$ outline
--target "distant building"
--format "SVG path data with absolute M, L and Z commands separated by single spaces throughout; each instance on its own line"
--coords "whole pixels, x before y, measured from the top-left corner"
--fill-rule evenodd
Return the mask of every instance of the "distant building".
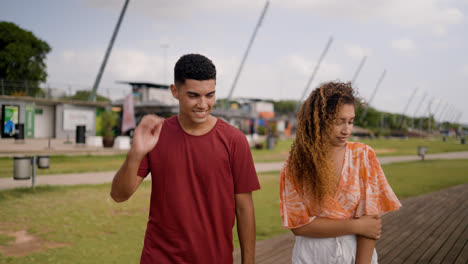
M 46 87 L 44 88 L 42 88 L 42 89 L 46 96 L 46 98 L 52 98 L 57 99 L 62 98 L 67 96 L 66 92 L 64 90 L 56 88 L 52 88 Z
M 265 118 L 269 119 L 275 117 L 274 109 L 274 105 L 272 102 L 261 99 L 253 98 L 237 98 L 233 100 L 235 101 L 240 105 L 238 106 L 234 106 L 234 108 L 238 108 L 242 109 L 247 113 L 249 117 L 258 118 Z M 233 106 L 230 107 L 233 108 Z
M 212 114 L 225 120 L 248 134 L 255 132 L 257 127 L 261 126 L 265 127 L 268 122 L 276 122 L 275 118 L 274 105 L 272 102 L 255 98 L 236 98 L 234 103 L 227 109 L 221 106 L 217 107 L 212 110 Z M 132 88 L 134 103 L 135 116 L 138 123 L 145 114 L 156 114 L 165 117 L 171 116 L 179 112 L 178 102 L 173 96 L 170 90 L 170 86 L 162 84 L 145 82 L 120 82 L 118 83 L 129 84 Z M 121 106 L 124 100 L 118 100 L 113 102 L 113 106 Z M 284 121 L 280 124 L 280 128 L 284 129 Z
M 145 82 L 120 82 L 118 83 L 129 84 L 132 88 L 135 103 L 145 103 L 152 102 L 159 105 L 164 106 L 171 106 L 178 105 L 178 101 L 172 96 L 169 85 Z
M 163 116 L 167 116 L 172 115 L 178 112 L 178 102 L 172 95 L 169 85 L 160 84 L 156 83 L 142 82 L 120 82 L 118 83 L 128 84 L 132 87 L 132 91 L 134 100 L 135 115 L 138 122 L 145 114 L 157 114 Z M 118 100 L 114 102 L 113 101 L 113 105 L 122 105 L 123 100 Z
M 95 102 L 55 99 L 37 98 L 25 96 L 10 96 L 4 95 L 0 97 L 1 114 L 0 112 L 2 134 L 0 133 L 2 138 L 15 136 L 4 129 L 6 124 L 12 122 L 17 126 L 22 123 L 24 127 L 24 138 L 67 138 L 74 139 L 76 132 L 76 126 L 81 125 L 86 125 L 86 136 L 96 136 L 96 112 L 97 108 L 104 108 L 108 106 L 109 102 Z

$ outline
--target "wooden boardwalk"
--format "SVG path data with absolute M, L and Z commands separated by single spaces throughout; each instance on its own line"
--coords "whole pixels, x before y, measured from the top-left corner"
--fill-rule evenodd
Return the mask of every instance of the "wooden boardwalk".
M 398 211 L 383 216 L 383 235 L 376 245 L 380 263 L 406 263 L 410 264 L 429 263 L 447 263 L 464 264 L 468 263 L 468 183 L 436 192 L 407 199 L 402 201 L 403 207 Z M 274 264 L 290 263 L 294 238 L 290 232 L 267 240 L 257 242 L 256 255 L 256 263 Z M 235 263 L 240 263 L 240 253 L 238 249 L 234 253 Z

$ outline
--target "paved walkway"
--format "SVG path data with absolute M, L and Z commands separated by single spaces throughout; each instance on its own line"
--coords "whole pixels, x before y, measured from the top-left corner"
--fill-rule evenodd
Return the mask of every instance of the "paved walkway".
M 0 141 L 0 157 L 6 157 L 21 156 L 27 154 L 28 156 L 37 155 L 105 155 L 122 154 L 128 152 L 125 150 L 110 148 L 106 148 L 86 145 L 86 144 L 74 144 L 74 138 L 69 140 L 65 139 L 26 139 L 22 141 L 17 141 L 14 139 L 1 139 Z
M 89 184 L 97 184 L 111 182 L 116 171 L 110 171 L 108 172 L 82 173 L 68 174 L 46 175 L 36 177 L 36 186 L 41 185 L 66 185 Z M 0 190 L 5 189 L 9 189 L 21 187 L 31 187 L 31 180 L 13 180 L 13 176 L 10 178 L 0 178 Z M 462 152 L 440 153 L 426 155 L 426 159 L 468 159 L 468 151 Z M 283 162 L 273 162 L 271 163 L 257 163 L 255 164 L 257 172 L 279 171 L 283 166 Z M 396 162 L 402 162 L 420 160 L 421 158 L 417 156 L 398 156 L 394 157 L 383 157 L 379 158 L 381 164 L 386 164 Z
M 383 235 L 376 245 L 380 264 L 393 263 L 419 264 L 434 263 L 446 263 L 463 264 L 468 263 L 468 199 L 468 183 L 416 197 L 406 199 L 402 201 L 403 206 L 400 210 L 382 216 L 383 226 Z M 291 263 L 292 251 L 295 239 L 291 232 L 268 239 L 256 243 L 256 264 L 276 264 Z M 234 263 L 240 263 L 240 249 L 234 251 Z

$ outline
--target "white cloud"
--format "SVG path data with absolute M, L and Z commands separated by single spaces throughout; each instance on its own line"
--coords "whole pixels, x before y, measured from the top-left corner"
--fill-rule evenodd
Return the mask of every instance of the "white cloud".
M 114 49 L 107 63 L 100 85 L 102 87 L 112 87 L 116 86 L 116 81 L 147 81 L 156 82 L 162 80 L 164 74 L 163 71 L 164 59 L 160 56 L 148 54 L 139 50 L 125 49 Z M 94 82 L 103 58 L 102 51 L 90 50 L 67 50 L 56 56 L 50 56 L 47 61 L 49 76 L 48 81 L 51 83 L 57 83 L 73 85 L 73 90 L 82 89 L 89 89 Z M 167 80 L 169 80 L 170 71 L 167 71 Z
M 344 46 L 345 53 L 352 58 L 357 60 L 361 60 L 364 56 L 370 56 L 371 54 L 371 53 L 370 49 L 362 48 L 361 46 L 357 45 L 348 44 Z
M 243 12 L 248 11 L 251 9 L 260 11 L 261 7 L 265 3 L 261 1 L 238 0 L 236 1 L 218 0 L 199 0 L 195 1 L 173 0 L 140 0 L 138 1 L 130 1 L 128 8 L 128 10 L 142 14 L 156 19 L 162 21 L 168 22 L 178 20 L 178 21 L 200 15 L 201 12 L 217 13 L 224 12 L 222 13 Z M 123 4 L 114 0 L 83 0 L 85 4 L 91 7 L 119 10 L 122 8 Z
M 317 62 L 315 61 L 310 61 L 301 56 L 297 55 L 289 55 L 283 59 L 285 62 L 285 66 L 289 68 L 293 71 L 298 73 L 298 74 L 303 76 L 309 78 L 313 71 L 316 66 Z M 317 79 L 324 79 L 328 80 L 341 78 L 339 77 L 343 75 L 343 69 L 338 65 L 325 62 L 322 62 L 316 76 Z
M 310 12 L 316 15 L 335 18 L 339 19 L 344 18 L 351 18 L 358 21 L 374 22 L 382 20 L 388 24 L 395 25 L 406 28 L 422 28 L 437 35 L 443 35 L 450 26 L 462 23 L 465 15 L 459 10 L 461 9 L 448 5 L 452 3 L 442 0 L 413 0 L 409 1 L 405 0 L 351 0 L 349 1 L 335 0 L 324 1 L 320 0 L 291 0 L 286 2 L 282 2 L 283 7 L 288 8 L 301 9 L 306 12 Z
M 355 20 L 373 23 L 379 21 L 406 28 L 421 28 L 438 36 L 444 35 L 451 26 L 463 23 L 464 15 L 459 8 L 455 7 L 454 1 L 436 0 L 391 0 L 351 0 L 347 1 L 337 0 L 291 0 L 287 1 L 271 0 L 270 9 L 291 9 L 300 10 L 312 15 L 337 19 L 350 18 Z M 194 1 L 172 0 L 141 0 L 129 2 L 129 11 L 139 13 L 165 23 L 190 19 L 201 14 L 232 14 L 244 17 L 248 14 L 258 16 L 265 2 L 244 0 L 231 1 L 225 0 L 202 0 Z M 82 0 L 90 7 L 111 9 L 117 12 L 122 8 L 122 3 L 111 0 Z
M 462 66 L 461 70 L 460 70 L 462 74 L 464 74 L 468 76 L 468 64 L 463 66 Z
M 410 52 L 414 50 L 415 50 L 416 46 L 412 40 L 408 39 L 399 39 L 397 40 L 393 40 L 391 44 L 392 48 L 393 48 L 398 51 L 405 52 Z
M 251 97 L 277 99 L 299 99 L 315 66 L 316 61 L 308 60 L 296 54 L 280 57 L 270 62 L 248 60 L 241 74 L 232 97 Z M 231 57 L 224 54 L 212 57 L 218 71 L 217 84 L 217 98 L 226 97 L 231 87 L 240 62 L 240 58 Z M 343 70 L 340 65 L 335 64 L 324 61 L 308 91 L 309 92 L 321 83 L 326 81 L 339 79 L 343 74 Z

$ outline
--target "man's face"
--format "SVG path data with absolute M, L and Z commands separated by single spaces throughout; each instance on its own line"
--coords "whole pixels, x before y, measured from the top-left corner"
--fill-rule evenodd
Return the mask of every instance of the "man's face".
M 354 107 L 352 104 L 345 104 L 341 105 L 338 111 L 337 117 L 333 125 L 333 132 L 331 136 L 331 142 L 333 146 L 337 147 L 341 147 L 345 145 L 347 140 L 351 134 L 354 120 L 355 116 Z
M 215 103 L 215 92 L 216 80 L 206 80 L 200 81 L 191 79 L 187 79 L 184 84 L 180 84 L 176 86 L 171 85 L 171 91 L 173 95 L 179 102 L 179 117 L 185 122 L 190 122 L 186 125 L 198 125 L 206 122 Z

